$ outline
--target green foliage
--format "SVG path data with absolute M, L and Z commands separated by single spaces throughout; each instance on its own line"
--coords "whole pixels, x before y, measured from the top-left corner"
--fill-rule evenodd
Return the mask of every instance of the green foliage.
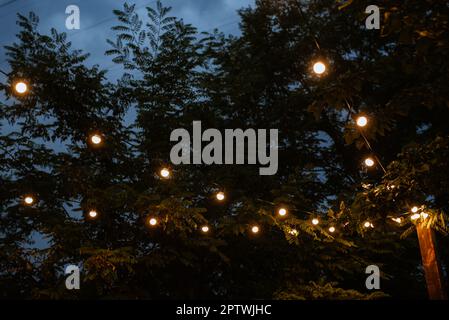
M 374 263 L 382 269 L 382 291 L 392 297 L 422 297 L 425 293 L 419 253 L 415 237 L 400 238 L 415 231 L 408 216 L 411 205 L 425 206 L 429 226 L 447 233 L 448 187 L 448 78 L 447 7 L 435 0 L 425 11 L 423 1 L 383 2 L 384 23 L 381 32 L 363 30 L 366 3 L 355 1 L 278 1 L 258 0 L 254 8 L 241 9 L 241 36 L 226 36 L 217 31 L 199 34 L 194 27 L 170 15 L 170 9 L 158 2 L 141 17 L 133 4 L 114 11 L 119 24 L 113 28 L 117 37 L 107 41 L 111 47 L 106 53 L 127 72 L 117 83 L 108 83 L 105 71 L 84 66 L 88 55 L 72 48 L 65 35 L 52 30 L 50 37 L 37 32 L 37 16 L 19 16 L 20 32 L 16 43 L 6 47 L 12 76 L 0 88 L 6 98 L 1 105 L 0 168 L 0 277 L 1 297 L 169 299 L 186 298 L 371 299 L 387 297 L 382 292 L 370 293 L 365 288 L 365 268 Z M 157 173 L 169 163 L 171 130 L 190 127 L 193 120 L 201 120 L 204 128 L 280 128 L 279 171 L 275 176 L 260 176 L 255 166 L 173 166 L 171 179 L 162 180 Z M 388 171 L 365 171 L 359 164 L 369 151 L 347 110 L 348 103 L 356 113 L 368 114 L 370 121 L 365 133 Z M 63 270 L 68 263 L 82 266 L 81 291 L 65 291 Z M 15 79 L 27 79 L 31 85 L 31 94 L 16 98 L 10 87 Z M 320 79 L 311 74 L 311 61 L 326 58 L 330 72 Z M 88 144 L 87 137 L 95 132 L 104 134 L 104 144 L 97 149 Z M 28 207 L 19 202 L 25 193 L 34 195 L 39 202 Z M 49 241 L 43 249 L 33 247 L 36 232 Z M 128 110 L 137 110 L 136 122 L 125 124 L 124 117 Z M 443 262 L 448 264 L 447 239 L 441 239 Z M 219 190 L 226 191 L 226 201 L 218 203 L 212 197 Z M 274 211 L 281 206 L 288 208 L 288 216 L 280 219 Z M 250 234 L 250 227 L 256 224 L 262 229 L 258 235 Z M 199 232 L 203 224 L 212 227 L 209 235 Z M 150 216 L 158 219 L 157 227 L 147 226 Z M 90 220 L 87 213 L 94 208 L 100 216 Z M 375 225 L 374 229 L 362 227 L 367 219 Z M 320 217 L 320 226 L 310 224 L 313 217 Z M 403 225 L 391 220 L 403 216 Z M 330 226 L 336 227 L 336 233 L 328 232 Z
M 337 283 L 325 283 L 322 281 L 319 283 L 312 282 L 298 290 L 298 288 L 293 288 L 289 291 L 279 292 L 275 294 L 275 299 L 284 300 L 372 300 L 386 298 L 389 296 L 380 292 L 376 292 L 369 294 L 363 294 L 355 290 L 347 290 L 337 287 L 336 288 Z

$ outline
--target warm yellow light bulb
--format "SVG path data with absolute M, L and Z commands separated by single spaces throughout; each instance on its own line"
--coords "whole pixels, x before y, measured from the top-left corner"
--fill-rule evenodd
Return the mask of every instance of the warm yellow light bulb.
M 312 220 L 312 224 L 314 225 L 318 225 L 319 223 L 319 219 L 315 218 Z
M 260 230 L 258 226 L 253 226 L 251 229 L 252 233 L 257 234 Z
M 402 218 L 400 217 L 396 218 L 392 218 L 393 221 L 399 224 L 403 223 L 402 222 Z
M 294 236 L 297 236 L 299 233 L 296 229 L 292 229 L 292 231 L 291 229 L 289 233 Z
M 209 231 L 210 230 L 208 226 L 203 226 L 201 229 L 203 233 L 208 233 Z
M 373 167 L 375 163 L 373 159 L 372 158 L 369 158 L 365 159 L 365 165 L 368 167 Z
M 24 201 L 26 205 L 32 205 L 34 202 L 34 198 L 30 196 L 28 196 L 24 198 Z
M 222 192 L 218 192 L 216 195 L 217 200 L 222 201 L 225 199 L 225 194 Z
M 419 210 L 420 209 L 416 206 L 414 206 L 413 208 L 412 206 L 411 212 L 413 213 L 417 213 Z
M 160 172 L 160 174 L 163 178 L 167 178 L 166 179 L 170 177 L 170 172 L 167 168 L 163 168 Z
M 427 219 L 429 216 L 429 214 L 424 212 L 422 213 L 421 214 L 421 218 L 423 219 Z
M 150 219 L 149 220 L 149 224 L 152 226 L 156 226 L 158 222 L 156 218 L 152 218 Z
M 334 233 L 336 230 L 336 228 L 332 226 L 332 227 L 329 228 L 329 232 Z
M 102 143 L 102 137 L 100 135 L 96 134 L 94 134 L 93 136 L 92 134 L 90 141 L 91 139 L 91 141 L 94 145 L 98 145 Z
M 359 127 L 365 127 L 367 125 L 368 121 L 368 120 L 365 116 L 361 116 L 359 117 L 358 117 L 356 122 Z
M 88 215 L 89 215 L 90 218 L 96 218 L 98 215 L 97 211 L 93 210 L 91 210 Z
M 315 73 L 319 75 L 323 74 L 326 70 L 326 67 L 324 63 L 320 61 L 319 61 L 315 63 L 314 62 L 313 69 L 314 73 Z
M 371 227 L 371 223 L 368 221 L 367 220 L 364 224 L 364 227 L 367 228 Z
M 278 214 L 281 216 L 286 216 L 287 214 L 287 210 L 285 208 L 281 208 L 278 210 Z
M 25 82 L 21 81 L 20 81 L 15 84 L 14 89 L 18 94 L 23 94 L 27 92 L 28 88 L 27 84 Z

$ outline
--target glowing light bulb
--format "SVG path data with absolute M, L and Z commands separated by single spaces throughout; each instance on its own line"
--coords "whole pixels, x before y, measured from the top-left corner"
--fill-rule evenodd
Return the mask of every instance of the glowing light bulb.
M 32 205 L 34 202 L 35 201 L 33 197 L 30 196 L 26 196 L 24 199 L 25 204 L 28 205 Z
M 289 233 L 294 236 L 297 236 L 299 233 L 296 229 L 292 229 L 292 231 L 291 229 Z
M 365 127 L 367 125 L 368 121 L 368 120 L 365 116 L 361 116 L 359 117 L 358 117 L 356 122 L 357 124 L 357 126 L 361 127 Z
M 422 216 L 419 214 L 414 214 L 411 216 L 411 220 L 416 220 L 420 218 Z
M 149 224 L 152 226 L 156 226 L 158 222 L 156 218 L 152 218 L 150 219 L 149 220 Z
M 312 224 L 314 225 L 318 225 L 319 223 L 319 219 L 315 218 L 312 220 Z
M 399 224 L 403 223 L 402 222 L 402 218 L 400 217 L 396 218 L 392 218 L 393 221 Z
M 97 211 L 93 210 L 91 210 L 88 214 L 90 218 L 96 218 L 98 215 Z
M 222 192 L 218 192 L 216 195 L 217 200 L 222 201 L 225 199 L 225 194 Z
M 326 67 L 324 63 L 320 61 L 319 61 L 315 63 L 314 62 L 313 69 L 314 73 L 315 73 L 319 75 L 323 74 L 326 70 Z
M 209 231 L 210 230 L 208 226 L 203 226 L 201 229 L 203 233 L 208 233 Z
M 332 226 L 332 227 L 329 228 L 329 232 L 334 233 L 336 230 L 336 228 Z
M 278 214 L 281 216 L 286 216 L 287 214 L 287 210 L 285 208 L 281 208 L 278 210 Z
M 422 213 L 421 214 L 421 218 L 423 219 L 427 219 L 429 216 L 429 214 L 424 212 Z
M 368 221 L 367 220 L 364 224 L 364 227 L 367 228 L 371 227 L 371 223 Z
M 364 162 L 367 167 L 373 167 L 375 163 L 373 159 L 371 158 L 366 158 Z
M 167 168 L 163 168 L 160 172 L 160 174 L 163 178 L 167 178 L 166 179 L 170 177 L 170 172 Z
M 102 143 L 102 139 L 103 140 L 101 136 L 97 134 L 93 134 L 95 135 L 92 135 L 90 139 L 91 141 L 94 145 L 98 145 Z
M 414 206 L 411 210 L 412 213 L 417 213 L 419 210 L 420 209 L 416 206 Z
M 256 234 L 259 233 L 260 230 L 258 226 L 253 226 L 251 229 L 252 233 Z
M 26 83 L 22 81 L 18 81 L 14 86 L 14 90 L 19 94 L 23 94 L 27 92 L 28 91 L 28 87 Z

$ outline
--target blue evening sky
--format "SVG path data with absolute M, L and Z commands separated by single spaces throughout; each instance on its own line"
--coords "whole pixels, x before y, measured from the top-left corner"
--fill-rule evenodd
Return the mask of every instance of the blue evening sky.
M 47 34 L 52 26 L 59 31 L 66 31 L 75 48 L 91 53 L 89 64 L 98 64 L 107 70 L 114 66 L 110 57 L 105 57 L 104 52 L 109 48 L 106 42 L 107 38 L 114 38 L 110 28 L 117 22 L 111 10 L 122 8 L 124 3 L 135 4 L 144 17 L 146 6 L 154 6 L 157 0 L 136 0 L 132 1 L 108 0 L 0 0 L 0 68 L 8 72 L 5 60 L 5 51 L 3 46 L 14 42 L 18 27 L 15 22 L 17 12 L 26 15 L 31 11 L 35 12 L 40 18 L 40 31 Z M 228 34 L 237 34 L 239 31 L 237 10 L 254 4 L 254 0 L 163 0 L 163 5 L 172 7 L 171 15 L 184 19 L 185 23 L 191 23 L 201 31 L 212 31 L 215 27 Z M 81 12 L 81 30 L 66 30 L 65 25 L 66 16 L 65 11 L 67 6 L 73 4 L 78 5 Z M 121 71 L 115 68 L 110 71 L 113 78 Z

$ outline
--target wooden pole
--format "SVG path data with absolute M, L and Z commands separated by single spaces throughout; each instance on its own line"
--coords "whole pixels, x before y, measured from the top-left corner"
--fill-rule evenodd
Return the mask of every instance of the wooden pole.
M 434 233 L 432 229 L 421 224 L 417 225 L 417 232 L 425 275 L 429 298 L 431 300 L 447 300 L 447 295 L 444 286 L 444 279 L 438 258 L 435 237 Z

